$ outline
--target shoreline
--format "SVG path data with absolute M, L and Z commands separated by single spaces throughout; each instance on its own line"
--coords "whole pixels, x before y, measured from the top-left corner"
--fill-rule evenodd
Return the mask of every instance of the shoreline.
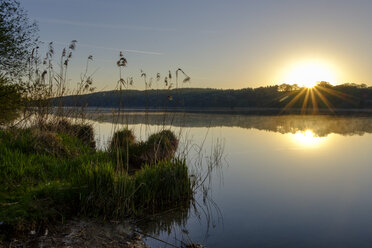
M 285 110 L 281 108 L 127 108 L 119 110 L 122 113 L 130 113 L 134 112 L 143 113 L 195 113 L 222 114 L 241 115 L 274 116 L 276 115 L 281 116 L 290 115 L 313 116 L 319 115 L 340 116 L 372 116 L 372 109 L 343 109 L 337 108 L 332 110 L 328 109 L 320 109 L 316 112 L 312 112 L 308 109 L 304 114 L 300 108 L 293 108 Z M 90 106 L 85 108 L 88 113 L 97 111 L 108 112 L 112 113 L 113 112 L 117 113 L 118 107 L 110 107 Z M 64 109 L 79 109 L 82 107 L 75 107 L 65 106 Z M 54 108 L 58 108 L 55 105 Z

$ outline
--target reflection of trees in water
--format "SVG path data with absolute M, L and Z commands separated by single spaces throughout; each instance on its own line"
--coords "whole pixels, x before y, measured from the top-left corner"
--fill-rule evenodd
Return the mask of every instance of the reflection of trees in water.
M 283 116 L 256 116 L 240 115 L 218 114 L 182 113 L 168 113 L 165 115 L 162 113 L 124 113 L 128 116 L 129 124 L 141 124 L 146 123 L 154 125 L 171 125 L 185 127 L 220 127 L 220 126 L 245 128 L 249 129 L 253 128 L 255 129 L 283 133 L 294 133 L 301 131 L 312 130 L 316 136 L 326 136 L 332 133 L 343 135 L 362 135 L 365 133 L 372 133 L 372 117 L 350 117 L 328 116 L 324 115 L 316 116 L 287 115 Z M 103 112 L 104 113 L 90 113 L 87 118 L 103 122 L 111 122 L 112 118 L 112 114 Z

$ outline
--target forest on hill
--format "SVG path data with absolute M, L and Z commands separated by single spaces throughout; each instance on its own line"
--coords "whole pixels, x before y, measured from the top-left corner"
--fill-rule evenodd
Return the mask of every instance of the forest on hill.
M 168 90 L 152 89 L 143 91 L 139 90 L 106 91 L 76 96 L 72 95 L 54 99 L 54 105 L 60 104 L 64 106 L 84 106 L 89 107 L 130 108 L 164 109 L 179 108 L 191 109 L 200 108 L 227 108 L 231 109 L 240 108 L 257 108 L 306 109 L 310 110 L 315 109 L 368 109 L 372 108 L 372 88 L 365 85 L 349 84 L 345 84 L 334 86 L 326 82 L 321 82 L 311 89 L 294 85 L 289 85 L 285 84 L 265 87 L 237 89 L 185 88 Z

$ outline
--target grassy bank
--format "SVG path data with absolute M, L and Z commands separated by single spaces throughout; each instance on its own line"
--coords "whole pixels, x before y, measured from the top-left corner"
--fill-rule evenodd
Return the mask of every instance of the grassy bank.
M 44 128 L 15 129 L 11 130 L 0 130 L 0 218 L 1 240 L 12 235 L 32 231 L 43 232 L 46 226 L 77 216 L 99 217 L 105 219 L 114 219 L 126 217 L 143 215 L 160 211 L 183 204 L 188 204 L 192 196 L 191 185 L 185 161 L 171 156 L 155 159 L 147 154 L 144 163 L 129 172 L 127 167 L 131 161 L 125 158 L 136 152 L 133 147 L 139 147 L 138 142 L 129 147 L 125 146 L 105 151 L 96 151 L 90 139 L 86 139 L 84 135 L 59 128 Z M 141 149 L 150 147 L 158 136 L 154 135 L 146 144 L 142 144 Z

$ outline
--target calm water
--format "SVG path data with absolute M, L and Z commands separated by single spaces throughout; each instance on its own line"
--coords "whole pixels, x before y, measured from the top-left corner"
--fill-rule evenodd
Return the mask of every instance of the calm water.
M 192 144 L 203 145 L 203 156 L 205 160 L 211 153 L 211 149 L 218 144 L 224 146 L 222 166 L 213 173 L 208 198 L 203 201 L 203 195 L 200 191 L 196 196 L 196 202 L 188 208 L 170 212 L 144 220 L 138 224 L 143 227 L 143 231 L 173 244 L 180 245 L 179 240 L 196 242 L 211 247 L 372 247 L 372 118 L 362 117 L 332 117 L 320 116 L 304 117 L 298 116 L 264 117 L 229 115 L 187 114 L 168 115 L 165 119 L 162 114 L 146 115 L 133 113 L 124 119 L 140 138 L 144 139 L 150 133 L 161 129 L 163 124 L 170 126 L 177 133 L 181 133 L 182 144 L 180 149 L 189 148 L 189 157 L 190 169 L 194 167 L 193 163 L 197 149 Z M 100 146 L 104 147 L 113 130 L 110 114 L 91 115 L 94 122 Z M 168 247 L 148 237 L 148 244 L 155 247 Z

